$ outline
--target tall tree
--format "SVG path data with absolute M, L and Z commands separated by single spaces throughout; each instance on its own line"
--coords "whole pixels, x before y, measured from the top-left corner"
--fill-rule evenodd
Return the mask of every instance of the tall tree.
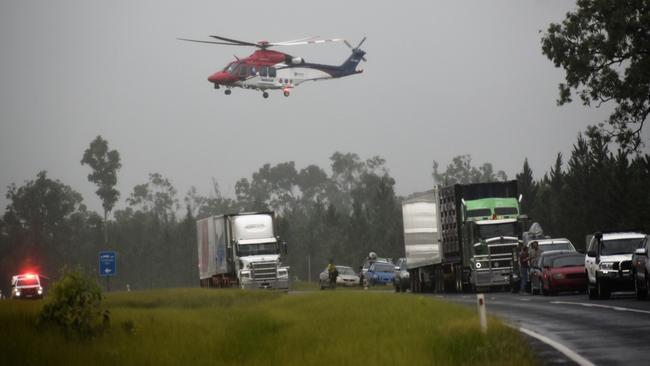
M 98 186 L 97 194 L 101 200 L 104 213 L 104 243 L 108 244 L 108 237 L 107 222 L 108 214 L 113 208 L 119 197 L 119 192 L 114 188 L 117 183 L 117 172 L 121 167 L 120 156 L 118 151 L 114 150 L 109 151 L 108 142 L 98 135 L 90 144 L 89 148 L 85 150 L 81 163 L 83 165 L 88 165 L 92 168 L 92 173 L 88 175 L 88 180 Z
M 534 180 L 533 173 L 528 162 L 527 157 L 525 159 L 522 171 L 516 175 L 516 177 L 518 184 L 518 191 L 523 197 L 521 205 L 522 213 L 530 215 L 531 208 L 535 206 L 535 201 L 537 194 L 537 186 Z
M 444 172 L 439 172 L 439 165 L 437 161 L 433 160 L 433 171 L 432 175 L 435 183 L 445 186 L 455 184 L 462 184 L 477 183 L 497 181 L 503 181 L 507 180 L 507 176 L 505 172 L 501 170 L 495 174 L 494 169 L 491 163 L 485 163 L 478 168 L 471 165 L 472 157 L 468 154 L 454 157 Z
M 175 212 L 179 207 L 178 200 L 176 196 L 177 192 L 170 181 L 159 173 L 149 173 L 149 182 L 135 186 L 133 191 L 127 200 L 130 206 L 136 207 L 144 212 L 153 213 L 156 218 L 166 223 L 175 219 Z
M 577 0 L 577 11 L 567 13 L 566 18 L 561 24 L 551 23 L 542 40 L 542 52 L 558 67 L 564 68 L 566 82 L 559 85 L 560 93 L 558 106 L 572 101 L 572 93 L 576 91 L 585 106 L 595 103 L 599 106 L 610 101 L 614 102 L 615 108 L 607 121 L 609 128 L 605 128 L 605 122 L 601 122 L 599 126 L 615 137 L 622 147 L 636 149 L 641 143 L 641 131 L 650 111 L 650 2 L 643 0 Z

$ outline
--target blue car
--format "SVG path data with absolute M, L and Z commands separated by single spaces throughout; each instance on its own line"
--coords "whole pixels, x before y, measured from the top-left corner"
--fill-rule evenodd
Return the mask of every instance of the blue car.
M 368 269 L 366 276 L 368 280 L 369 285 L 373 286 L 376 285 L 392 285 L 394 278 L 395 267 L 392 263 L 374 262 Z

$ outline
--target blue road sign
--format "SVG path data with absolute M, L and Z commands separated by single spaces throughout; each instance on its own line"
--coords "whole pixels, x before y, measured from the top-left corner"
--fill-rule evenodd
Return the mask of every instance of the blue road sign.
M 116 268 L 116 253 L 113 251 L 103 251 L 99 253 L 99 274 L 102 276 L 112 276 L 117 273 Z

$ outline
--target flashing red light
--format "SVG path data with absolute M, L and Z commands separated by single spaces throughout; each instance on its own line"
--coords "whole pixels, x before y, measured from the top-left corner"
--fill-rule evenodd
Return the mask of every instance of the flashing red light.
M 37 275 L 36 275 L 32 273 L 27 273 L 22 275 L 27 279 L 33 279 L 37 278 Z

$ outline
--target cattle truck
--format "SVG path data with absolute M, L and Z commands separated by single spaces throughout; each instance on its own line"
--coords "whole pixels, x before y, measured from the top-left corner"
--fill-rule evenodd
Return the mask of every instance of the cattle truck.
M 275 216 L 273 212 L 256 212 L 252 213 L 237 213 L 212 216 L 197 220 L 197 235 L 200 287 L 225 287 L 289 289 L 289 267 L 283 266 L 282 260 L 286 253 L 286 244 L 276 235 Z
M 511 253 L 518 244 L 521 231 L 519 201 L 516 181 L 468 184 L 457 184 L 444 187 L 437 187 L 432 191 L 405 201 L 403 207 L 405 247 L 412 291 L 461 292 L 470 288 L 475 291 L 498 287 L 508 288 L 513 263 Z

